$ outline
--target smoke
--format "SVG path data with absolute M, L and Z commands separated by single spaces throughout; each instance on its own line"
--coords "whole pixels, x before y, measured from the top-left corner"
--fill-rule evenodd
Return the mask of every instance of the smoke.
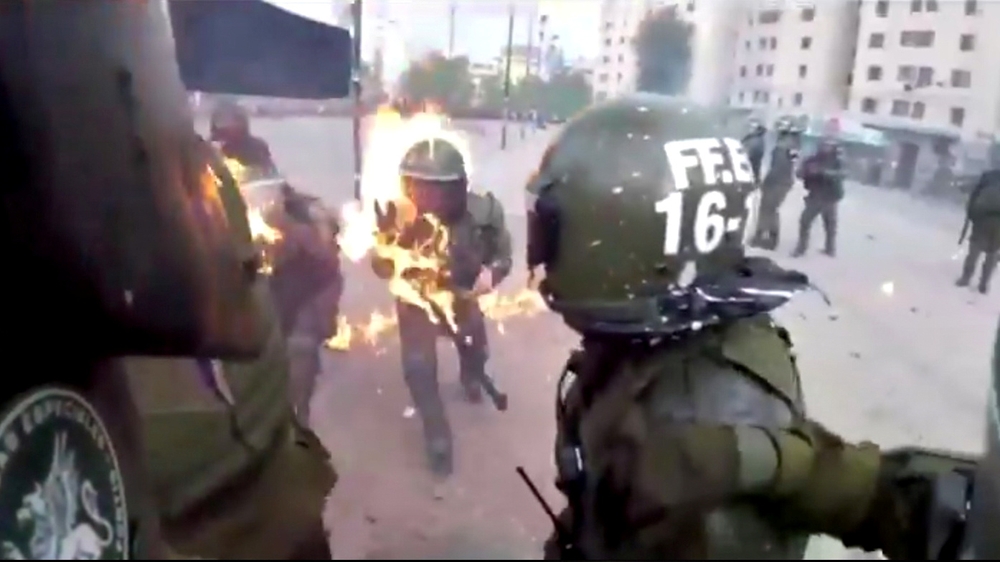
M 640 91 L 672 95 L 683 93 L 686 89 L 691 76 L 693 26 L 679 17 L 675 6 L 655 11 L 647 16 L 640 25 L 634 41 L 638 69 L 636 87 Z

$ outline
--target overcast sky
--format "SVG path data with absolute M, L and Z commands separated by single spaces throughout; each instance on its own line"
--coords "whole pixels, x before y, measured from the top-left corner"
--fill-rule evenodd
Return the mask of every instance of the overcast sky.
M 365 20 L 362 39 L 367 53 L 373 48 L 372 43 L 364 38 L 373 36 L 371 25 L 380 16 L 398 21 L 398 34 L 403 36 L 408 56 L 417 56 L 430 50 L 446 50 L 448 46 L 448 13 L 450 4 L 456 4 L 455 49 L 458 54 L 466 54 L 476 61 L 487 61 L 499 55 L 506 43 L 510 0 L 368 0 L 364 0 Z M 593 57 L 597 54 L 600 10 L 600 0 L 515 0 L 515 20 L 514 43 L 526 43 L 533 12 L 548 14 L 547 35 L 558 35 L 569 60 L 579 57 Z M 329 22 L 334 18 L 336 0 L 266 0 L 288 10 L 311 18 Z M 340 5 L 347 5 L 346 0 L 339 0 Z M 537 23 L 534 32 L 537 39 Z

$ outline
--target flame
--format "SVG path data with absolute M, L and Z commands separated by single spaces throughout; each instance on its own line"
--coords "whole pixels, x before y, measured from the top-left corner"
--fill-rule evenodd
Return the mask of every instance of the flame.
M 405 118 L 390 107 L 383 107 L 376 114 L 365 149 L 365 164 L 362 171 L 362 201 L 348 203 L 341 212 L 341 229 L 338 239 L 343 254 L 355 263 L 369 256 L 376 262 L 392 265 L 392 274 L 388 282 L 389 291 L 399 300 L 421 308 L 435 324 L 445 323 L 451 330 L 457 331 L 454 307 L 457 299 L 477 298 L 486 317 L 499 322 L 510 317 L 536 313 L 545 307 L 542 298 L 534 290 L 525 290 L 513 295 L 501 295 L 494 292 L 483 295 L 465 293 L 448 286 L 448 229 L 431 215 L 418 215 L 415 205 L 405 195 L 399 168 L 407 151 L 421 141 L 442 141 L 453 145 L 461 154 L 470 175 L 472 162 L 470 144 L 461 132 L 451 128 L 448 117 L 433 107 L 425 107 L 424 111 Z M 345 350 L 356 344 L 376 345 L 382 336 L 396 328 L 398 323 L 394 313 L 373 312 L 367 320 L 355 323 L 339 317 L 337 335 L 326 342 L 327 348 Z M 390 218 L 394 227 L 381 232 L 377 222 L 380 215 Z M 412 232 L 420 228 L 419 244 L 414 244 L 398 233 Z M 497 328 L 503 333 L 504 327 L 501 322 Z
M 252 240 L 261 248 L 261 257 L 260 272 L 270 274 L 272 270 L 271 257 L 271 248 L 283 238 L 281 232 L 268 223 L 264 217 L 265 209 L 255 208 L 249 205 L 249 199 L 244 192 L 244 200 L 247 206 L 247 218 Z M 232 158 L 223 158 L 223 162 L 241 190 L 245 188 L 248 170 L 241 162 Z

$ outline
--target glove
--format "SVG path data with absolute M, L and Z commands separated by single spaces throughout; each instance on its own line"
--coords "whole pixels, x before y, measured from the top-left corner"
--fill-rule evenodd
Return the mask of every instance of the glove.
M 875 496 L 865 518 L 855 530 L 842 537 L 845 546 L 856 546 L 869 551 L 880 549 L 889 560 L 938 559 L 942 548 L 950 539 L 951 521 L 950 504 L 956 503 L 944 495 L 952 495 L 947 484 L 955 481 L 956 475 L 965 487 L 957 492 L 962 496 L 971 485 L 976 463 L 971 457 L 916 448 L 902 448 L 883 453 Z M 964 509 L 966 497 L 961 497 L 957 503 Z

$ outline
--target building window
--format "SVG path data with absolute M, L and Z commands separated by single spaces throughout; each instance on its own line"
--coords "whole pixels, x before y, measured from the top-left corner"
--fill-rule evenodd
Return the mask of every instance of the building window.
M 957 70 L 952 70 L 950 83 L 952 87 L 959 88 L 971 88 L 971 72 L 966 70 Z
M 809 7 L 801 9 L 801 20 L 806 22 L 813 21 L 815 17 L 815 7 Z
M 918 13 L 923 11 L 923 0 L 911 0 L 910 7 L 911 13 Z
M 961 127 L 963 125 L 965 116 L 965 109 L 960 107 L 954 107 L 950 109 L 950 120 L 951 124 L 957 127 Z
M 604 73 L 603 73 L 598 76 L 598 79 L 599 83 L 607 83 L 608 79 L 608 74 Z
M 914 78 L 916 71 L 916 67 L 909 65 L 902 65 L 898 67 L 897 77 L 897 81 L 907 83 L 911 82 Z
M 607 30 L 611 30 L 613 27 L 613 22 L 607 21 L 609 22 L 605 22 L 604 29 Z
M 797 107 L 801 106 L 803 102 L 803 94 L 799 93 L 795 93 L 793 96 L 793 105 Z
M 965 10 L 965 15 L 976 15 L 978 11 L 977 0 L 965 0 L 965 7 L 964 12 Z
M 757 64 L 755 70 L 756 76 L 762 76 L 763 74 L 763 65 L 761 64 Z
M 746 40 L 745 43 L 745 48 L 746 50 L 750 50 L 751 48 L 751 42 L 750 40 Z
M 885 39 L 885 35 L 882 33 L 873 33 L 869 35 L 868 47 L 874 49 L 879 49 L 884 48 Z
M 973 51 L 975 48 L 975 35 L 971 34 L 962 34 L 960 37 L 960 47 L 959 45 L 961 51 Z
M 861 111 L 865 113 L 873 114 L 877 111 L 878 103 L 874 98 L 867 97 L 862 99 L 861 106 Z
M 765 91 L 761 91 L 761 101 L 765 103 L 769 102 L 770 97 L 769 96 L 769 92 Z
M 622 73 L 618 73 L 617 76 L 617 81 L 620 85 L 621 81 L 622 83 L 623 77 Z
M 805 78 L 807 75 L 808 70 L 807 65 L 799 65 L 798 70 L 798 74 L 799 78 Z
M 935 35 L 934 31 L 928 30 L 911 30 L 901 32 L 900 37 L 900 45 L 904 47 L 913 47 L 922 48 L 931 47 L 933 44 Z
M 933 68 L 929 67 L 920 67 L 918 70 L 916 83 L 914 87 L 925 87 L 930 86 L 933 81 L 934 72 Z
M 741 90 L 738 94 L 738 100 L 739 102 L 743 102 L 745 97 L 745 93 L 742 91 Z
M 746 66 L 741 66 L 740 69 L 739 73 L 740 77 L 746 77 L 747 73 L 747 69 Z
M 686 10 L 689 12 L 694 12 L 695 8 L 695 2 L 691 1 L 689 1 L 686 6 Z
M 911 113 L 911 118 L 916 119 L 921 119 L 924 117 L 925 109 L 925 103 L 917 101 L 913 103 Z
M 758 41 L 758 45 L 760 50 L 764 50 L 767 48 L 767 44 L 768 42 L 766 37 L 760 37 Z
M 612 39 L 608 38 L 609 39 L 605 39 L 604 43 L 605 45 L 610 47 L 612 44 Z
M 802 50 L 808 50 L 811 48 L 812 42 L 812 38 L 808 36 L 801 38 L 800 45 Z
M 876 16 L 882 18 L 887 17 L 889 10 L 889 4 L 888 0 L 878 0 L 875 4 L 875 8 Z
M 938 0 L 925 0 L 925 11 L 930 12 L 938 12 L 939 7 Z
M 625 44 L 626 40 L 626 39 L 624 36 L 619 38 L 619 44 Z
M 768 64 L 766 67 L 766 76 L 770 77 L 774 75 L 773 74 L 774 68 L 772 64 Z
M 625 58 L 623 54 L 619 54 L 617 59 L 619 63 L 623 63 Z
M 881 81 L 883 74 L 883 70 L 881 66 L 874 65 L 870 65 L 867 70 L 867 77 L 868 81 Z
M 910 112 L 910 102 L 902 100 L 893 100 L 891 108 L 891 115 L 896 116 L 908 116 Z
M 763 10 L 759 13 L 758 18 L 758 22 L 761 24 L 770 24 L 778 22 L 780 19 L 782 11 L 777 9 L 773 9 L 771 10 Z
M 776 50 L 777 46 L 777 41 L 776 37 L 771 37 L 769 41 L 769 46 L 771 50 Z

